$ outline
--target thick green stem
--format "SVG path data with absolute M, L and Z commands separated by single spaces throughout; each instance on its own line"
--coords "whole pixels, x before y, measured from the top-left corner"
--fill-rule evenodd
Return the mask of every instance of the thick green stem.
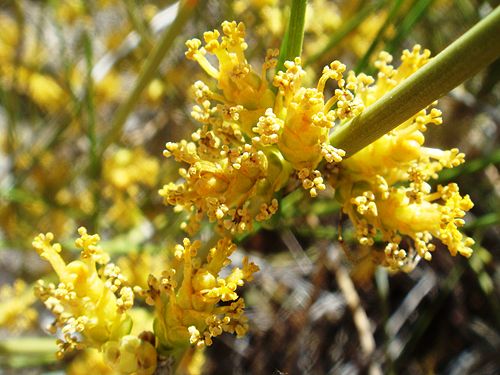
M 143 66 L 131 92 L 127 99 L 119 106 L 112 122 L 110 131 L 104 139 L 101 145 L 101 155 L 105 150 L 120 134 L 126 121 L 139 99 L 143 91 L 154 77 L 160 64 L 167 53 L 168 52 L 196 6 L 198 2 L 197 0 L 182 0 L 176 19 L 172 24 L 164 33 L 148 57 Z
M 276 71 L 283 71 L 285 61 L 292 61 L 297 57 L 301 56 L 303 41 L 307 0 L 292 0 L 291 11 L 287 28 L 283 41 L 280 48 L 280 54 Z
M 413 116 L 417 113 L 497 59 L 500 55 L 500 44 L 497 39 L 500 34 L 500 6 L 491 13 L 411 76 L 368 108 L 361 114 L 347 123 L 336 128 L 330 137 L 331 145 L 346 150 L 347 156 L 351 156 Z

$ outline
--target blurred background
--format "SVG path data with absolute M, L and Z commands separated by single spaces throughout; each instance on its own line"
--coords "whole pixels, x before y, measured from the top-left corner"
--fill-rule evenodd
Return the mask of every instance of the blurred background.
M 248 60 L 259 68 L 268 48 L 279 48 L 288 14 L 288 0 L 202 1 L 176 33 L 173 43 L 165 50 L 161 64 L 140 94 L 130 98 L 155 45 L 174 21 L 179 5 L 176 1 L 84 0 L 0 0 L 0 374 L 112 373 L 93 352 L 76 353 L 60 362 L 54 359 L 54 340 L 43 329 L 52 319 L 33 295 L 31 284 L 51 271 L 32 249 L 31 242 L 37 233 L 51 231 L 73 257 L 78 253 L 72 243 L 79 225 L 101 235 L 104 247 L 133 282 L 144 286 L 148 273 L 160 270 L 163 254 L 185 235 L 178 227 L 184 217 L 165 206 L 157 192 L 163 184 L 177 178 L 178 164 L 161 156 L 165 143 L 185 138 L 198 126 L 189 116 L 194 102 L 189 86 L 205 76 L 195 63 L 184 58 L 185 41 L 218 27 L 223 20 L 243 21 L 247 26 Z M 375 373 L 404 374 L 498 374 L 500 345 L 500 154 L 499 141 L 500 60 L 495 63 L 439 101 L 445 124 L 427 130 L 427 144 L 442 148 L 457 147 L 466 154 L 466 164 L 443 172 L 436 183 L 455 181 L 474 203 L 464 230 L 477 241 L 471 259 L 452 258 L 446 250 L 436 252 L 432 262 L 419 264 L 413 272 L 393 274 L 375 264 L 384 247 L 363 248 L 354 240 L 352 231 L 329 190 L 314 200 L 301 190 L 282 197 L 280 213 L 265 227 L 238 239 L 237 259 L 248 254 L 262 269 L 245 290 L 251 329 L 245 339 L 223 334 L 203 353 L 205 374 L 354 374 Z M 374 73 L 373 60 L 382 49 L 394 54 L 396 66 L 402 50 L 418 43 L 435 55 L 498 5 L 495 1 L 465 0 L 420 0 L 348 1 L 309 0 L 303 58 L 310 82 L 315 82 L 325 64 L 337 59 L 359 72 Z M 341 227 L 343 241 L 338 240 Z

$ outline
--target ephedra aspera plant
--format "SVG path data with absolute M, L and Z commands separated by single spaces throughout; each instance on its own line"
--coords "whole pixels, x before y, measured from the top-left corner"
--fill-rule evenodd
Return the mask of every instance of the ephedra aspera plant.
M 419 45 L 402 52 L 399 64 L 389 52 L 380 52 L 370 67 L 374 74 L 353 71 L 337 59 L 325 66 L 315 81 L 304 67 L 302 55 L 306 0 L 293 0 L 281 46 L 261 54 L 261 64 L 250 63 L 245 53 L 252 41 L 247 39 L 245 23 L 224 20 L 219 28 L 187 41 L 185 56 L 203 71 L 192 83 L 193 104 L 191 116 L 198 128 L 188 137 L 177 142 L 166 141 L 164 156 L 175 160 L 178 172 L 158 191 L 165 204 L 174 208 L 186 237 L 158 259 L 138 259 L 115 264 L 97 235 L 80 226 L 75 244 L 81 254 L 77 260 L 67 261 L 53 233 L 39 234 L 32 243 L 38 254 L 52 266 L 55 276 L 36 282 L 35 293 L 54 317 L 49 331 L 57 336 L 57 357 L 63 359 L 75 350 L 96 349 L 108 367 L 121 374 L 194 373 L 202 360 L 199 353 L 225 332 L 241 337 L 247 333 L 250 324 L 245 312 L 246 302 L 240 290 L 259 272 L 259 264 L 243 256 L 240 265 L 232 265 L 232 257 L 243 237 L 275 225 L 284 198 L 302 188 L 313 200 L 325 190 L 335 191 L 333 197 L 351 224 L 356 242 L 363 246 L 382 248 L 376 262 L 394 272 L 411 272 L 421 260 L 431 261 L 439 243 L 453 256 L 471 257 L 475 241 L 460 230 L 473 203 L 455 182 L 436 184 L 439 173 L 463 164 L 466 156 L 456 148 L 445 150 L 425 144 L 427 127 L 442 126 L 443 119 L 436 100 L 499 57 L 500 45 L 495 40 L 500 31 L 500 7 L 494 10 L 436 57 Z M 135 104 L 149 86 L 164 56 L 198 4 L 194 1 L 181 1 L 176 18 L 150 52 L 127 99 L 119 105 L 107 135 L 94 145 L 94 175 L 101 173 L 97 161 L 122 129 Z M 106 175 L 115 187 L 107 190 L 110 197 L 135 198 L 138 190 L 125 187 L 133 183 L 152 185 L 158 166 L 151 161 L 142 177 L 132 168 L 119 170 L 121 161 L 146 157 L 139 152 L 121 152 Z M 136 313 L 147 309 L 152 319 Z M 127 209 L 114 215 L 119 219 Z

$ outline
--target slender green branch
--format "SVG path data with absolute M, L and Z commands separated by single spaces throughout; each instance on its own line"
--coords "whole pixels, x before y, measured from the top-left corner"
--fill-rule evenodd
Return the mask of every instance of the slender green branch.
M 153 38 L 152 38 L 147 26 L 142 18 L 139 14 L 139 11 L 135 0 L 124 0 L 125 6 L 128 18 L 134 29 L 140 36 L 142 40 L 141 39 L 142 46 L 147 48 L 151 48 L 154 44 Z
M 500 7 L 498 7 L 486 17 L 430 61 L 423 67 L 368 108 L 360 115 L 345 124 L 338 126 L 333 132 L 330 138 L 332 145 L 345 150 L 348 156 L 352 155 L 373 142 L 429 105 L 494 61 L 500 56 L 500 44 L 497 39 L 500 34 Z
M 471 222 L 464 225 L 464 230 L 472 230 L 480 228 L 484 228 L 493 227 L 499 224 L 500 224 L 500 213 L 497 213 L 491 212 L 480 217 Z
M 92 190 L 94 204 L 96 208 L 93 213 L 92 217 L 90 230 L 97 232 L 98 230 L 99 216 L 100 211 L 99 206 L 101 198 L 101 190 L 99 186 L 99 177 L 101 173 L 101 158 L 98 157 L 98 139 L 96 129 L 96 123 L 95 104 L 94 100 L 95 92 L 94 84 L 92 76 L 93 56 L 93 46 L 92 41 L 87 32 L 84 32 L 84 46 L 86 66 L 86 88 L 84 102 L 85 100 L 87 127 L 87 136 L 90 148 L 89 151 L 90 156 L 89 171 L 88 169 L 89 176 L 94 182 Z
M 326 44 L 320 51 L 313 55 L 308 58 L 303 66 L 311 64 L 322 58 L 326 53 L 334 48 L 350 33 L 354 30 L 371 14 L 380 8 L 387 0 L 383 0 L 375 3 L 369 4 L 365 6 L 352 17 L 342 24 L 340 28 L 335 32 Z
M 91 169 L 91 173 L 95 173 L 95 171 L 98 167 L 99 161 L 97 157 L 97 145 L 96 122 L 94 95 L 95 95 L 94 84 L 91 74 L 93 63 L 93 48 L 92 41 L 88 33 L 85 31 L 83 40 L 85 54 L 86 68 L 86 90 L 84 99 L 85 103 L 87 126 L 87 137 L 89 141 L 90 147 Z
M 51 337 L 19 337 L 17 338 L 10 338 L 0 341 L 0 354 L 24 354 L 28 355 L 41 354 L 53 354 L 55 359 L 55 353 L 57 350 L 56 340 Z
M 411 9 L 404 18 L 398 25 L 396 35 L 384 45 L 384 50 L 392 54 L 396 48 L 398 48 L 407 37 L 410 33 L 415 25 L 426 15 L 427 11 L 431 5 L 435 0 L 416 0 Z
M 404 2 L 403 0 L 396 0 L 390 10 L 383 24 L 378 31 L 375 37 L 370 45 L 368 49 L 358 63 L 355 70 L 358 73 L 366 69 L 371 57 L 375 51 L 377 47 L 383 38 L 387 30 L 394 20 Z
M 154 77 L 160 64 L 189 18 L 199 0 L 182 0 L 180 6 L 179 10 L 175 20 L 172 24 L 164 33 L 146 60 L 143 66 L 131 92 L 127 99 L 119 106 L 115 115 L 112 121 L 110 130 L 102 142 L 100 151 L 101 155 L 105 150 L 118 136 L 121 132 L 126 121 L 139 99 L 143 91 Z
M 307 0 L 292 0 L 291 11 L 288 24 L 287 29 L 280 48 L 280 54 L 276 71 L 280 71 L 284 70 L 284 65 L 285 61 L 292 60 L 296 57 L 301 57 L 304 33 L 305 17 Z

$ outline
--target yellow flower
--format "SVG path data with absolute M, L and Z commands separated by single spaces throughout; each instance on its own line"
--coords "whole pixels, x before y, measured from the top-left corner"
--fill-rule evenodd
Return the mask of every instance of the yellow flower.
M 344 74 L 345 66 L 337 61 L 325 68 L 316 88 L 304 88 L 302 82 L 305 75 L 299 58 L 285 63 L 286 70 L 277 74 L 270 82 L 266 72 L 276 66 L 278 50 L 268 50 L 260 75 L 247 61 L 244 54 L 246 48 L 244 24 L 226 21 L 222 24 L 223 36 L 216 30 L 204 34 L 205 45 L 198 39 L 188 40 L 186 56 L 196 61 L 217 83 L 215 90 L 200 80 L 193 85 L 197 105 L 193 108 L 192 117 L 203 125 L 191 135 L 191 140 L 182 140 L 176 143 L 167 143 L 164 155 L 188 164 L 188 168 L 182 168 L 178 171 L 184 182 L 166 184 L 160 192 L 166 203 L 190 211 L 189 222 L 184 225 L 189 234 L 196 232 L 204 215 L 220 229 L 235 233 L 251 230 L 254 221 L 268 220 L 278 209 L 278 200 L 273 195 L 290 181 L 298 179 L 313 197 L 326 188 L 322 175 L 316 168 L 323 159 L 332 164 L 340 162 L 345 151 L 336 149 L 328 143 L 329 130 L 337 123 L 360 113 L 365 107 L 360 97 L 373 80 L 365 75 Z M 337 88 L 330 97 L 325 97 L 325 87 L 329 80 L 335 81 Z M 219 67 L 214 67 L 207 58 L 207 54 L 215 55 Z M 272 85 L 278 89 L 276 95 L 271 89 Z
M 22 66 L 16 67 L 6 64 L 0 68 L 0 79 L 10 88 L 30 97 L 41 109 L 51 113 L 62 109 L 67 100 L 67 96 L 64 90 L 58 82 L 53 77 Z M 0 43 L 0 49 L 2 48 Z
M 37 311 L 31 306 L 35 301 L 35 297 L 33 294 L 32 289 L 27 287 L 26 283 L 22 280 L 18 279 L 12 285 L 3 285 L 0 289 L 0 328 L 4 328 L 14 332 L 21 332 L 27 330 L 35 324 L 38 316 Z
M 92 373 L 102 375 L 114 375 L 118 374 L 110 366 L 105 360 L 101 353 L 97 349 L 89 348 L 84 351 L 75 359 L 71 363 L 66 370 L 66 374 L 71 375 L 86 375 Z
M 219 240 L 215 247 L 211 248 L 206 256 L 199 255 L 201 243 L 197 241 L 193 242 L 186 238 L 182 244 L 175 247 L 174 257 L 169 268 L 162 272 L 160 277 L 150 276 L 148 282 L 149 288 L 145 294 L 147 303 L 155 307 L 156 315 L 154 330 L 160 344 L 159 349 L 165 351 L 193 344 L 199 347 L 212 344 L 212 337 L 219 336 L 223 332 L 236 333 L 238 337 L 244 335 L 248 327 L 247 320 L 243 313 L 244 301 L 237 293 L 237 288 L 253 278 L 253 273 L 258 272 L 258 267 L 244 258 L 242 268 L 234 267 L 226 277 L 220 276 L 221 270 L 230 264 L 229 256 L 236 250 L 236 246 L 227 238 Z
M 103 174 L 105 185 L 103 191 L 103 195 L 111 201 L 111 206 L 106 213 L 105 217 L 108 222 L 121 229 L 128 229 L 139 223 L 144 216 L 140 208 L 141 190 L 143 187 L 150 188 L 156 185 L 159 172 L 159 163 L 155 158 L 148 156 L 144 150 L 138 148 L 132 150 L 121 148 L 105 159 L 103 165 Z
M 255 72 L 245 58 L 244 52 L 248 47 L 245 41 L 245 26 L 241 23 L 224 21 L 222 25 L 223 37 L 219 40 L 220 32 L 216 30 L 204 33 L 205 46 L 201 48 L 201 40 L 193 39 L 186 43 L 188 49 L 186 57 L 197 61 L 204 70 L 219 83 L 217 88 L 221 90 L 226 104 L 234 104 L 241 105 L 248 111 L 264 109 L 273 104 L 273 93 L 268 87 L 265 75 L 270 66 L 264 65 L 260 75 Z M 205 56 L 207 53 L 215 55 L 219 63 L 218 69 L 214 67 Z
M 127 335 L 122 337 L 119 341 L 110 341 L 105 344 L 103 348 L 104 356 L 105 360 L 120 374 L 147 375 L 151 375 L 155 372 L 157 364 L 157 354 L 154 345 L 148 341 L 132 335 Z
M 149 156 L 140 148 L 132 150 L 121 148 L 116 151 L 112 156 L 105 159 L 103 170 L 104 178 L 114 189 L 118 190 L 125 191 L 132 196 L 136 195 L 138 190 L 138 185 L 151 186 L 155 186 L 159 168 L 157 160 Z
M 435 237 L 446 245 L 452 255 L 460 254 L 467 257 L 471 255 L 473 240 L 459 232 L 458 228 L 464 224 L 463 217 L 473 205 L 469 197 L 460 195 L 457 184 L 438 186 L 437 191 L 432 192 L 430 183 L 442 169 L 455 167 L 464 161 L 464 155 L 456 149 L 446 150 L 424 147 L 425 133 L 428 124 L 442 124 L 441 111 L 432 107 L 421 111 L 395 129 L 341 163 L 330 177 L 329 181 L 337 190 L 337 194 L 343 204 L 343 210 L 354 223 L 360 243 L 364 245 L 373 245 L 376 235 L 380 235 L 387 244 L 385 251 L 385 263 L 394 269 L 411 270 L 419 258 L 431 259 L 431 252 L 436 249 L 432 241 Z M 383 51 L 375 64 L 379 71 L 375 85 L 366 87 L 358 97 L 368 106 L 420 68 L 428 61 L 430 53 L 417 45 L 410 51 L 404 51 L 401 64 L 397 69 L 390 65 L 393 57 Z M 399 248 L 405 237 L 411 239 L 410 246 L 406 249 Z
M 77 348 L 91 347 L 100 348 L 108 341 L 117 340 L 130 332 L 132 323 L 126 311 L 132 307 L 134 298 L 132 288 L 128 286 L 118 267 L 109 262 L 109 257 L 98 245 L 99 235 L 88 235 L 86 229 L 82 227 L 78 230 L 81 237 L 75 241 L 76 246 L 82 250 L 79 259 L 67 264 L 60 255 L 61 245 L 57 243 L 52 243 L 54 237 L 52 233 L 41 234 L 34 239 L 33 245 L 43 259 L 48 260 L 59 277 L 59 284 L 48 283 L 40 280 L 36 288 L 36 294 L 44 302 L 46 306 L 56 317 L 51 329 L 53 333 L 59 327 L 64 338 L 58 342 L 60 349 L 58 353 L 60 357 L 67 351 Z

